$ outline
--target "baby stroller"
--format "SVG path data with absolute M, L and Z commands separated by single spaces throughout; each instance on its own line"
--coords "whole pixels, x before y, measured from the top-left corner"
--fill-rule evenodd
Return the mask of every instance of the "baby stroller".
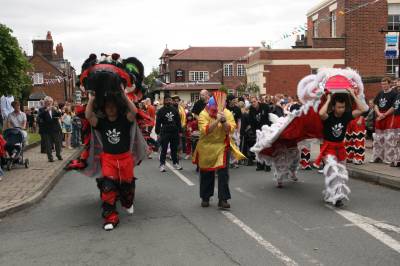
M 29 160 L 27 159 L 24 160 L 23 152 L 24 148 L 24 136 L 22 130 L 19 128 L 9 128 L 4 131 L 3 135 L 6 142 L 5 148 L 6 152 L 5 157 L 3 162 L 6 166 L 6 170 L 11 170 L 13 166 L 17 164 L 20 165 L 24 165 L 27 169 L 29 166 Z

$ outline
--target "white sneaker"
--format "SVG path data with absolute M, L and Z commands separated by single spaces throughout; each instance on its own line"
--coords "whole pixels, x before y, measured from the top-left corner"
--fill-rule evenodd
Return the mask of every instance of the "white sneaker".
M 166 172 L 166 170 L 165 165 L 161 165 L 160 168 L 160 172 Z
M 183 169 L 179 164 L 175 164 L 173 165 L 174 169 L 179 170 L 183 170 Z
M 187 160 L 191 159 L 190 158 L 190 155 L 186 155 L 184 159 Z
M 127 208 L 125 209 L 126 211 L 129 215 L 133 215 L 135 210 L 134 205 L 133 203 L 130 208 Z
M 319 172 L 317 173 L 323 174 L 325 172 L 323 171 L 325 170 L 321 169 L 317 171 Z
M 114 225 L 110 223 L 108 223 L 104 225 L 103 228 L 104 230 L 109 231 L 113 230 L 114 229 Z

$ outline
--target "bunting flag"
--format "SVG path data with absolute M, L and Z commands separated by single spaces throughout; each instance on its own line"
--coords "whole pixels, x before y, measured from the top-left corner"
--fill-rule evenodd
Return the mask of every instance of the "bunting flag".
M 272 44 L 275 44 L 281 41 L 289 38 L 295 35 L 305 33 L 303 32 L 307 31 L 308 27 L 307 23 L 303 24 L 293 28 L 292 30 L 287 33 L 282 34 L 280 39 L 275 41 L 276 42 L 272 42 Z M 365 7 L 373 5 L 383 0 L 372 0 L 364 3 L 362 3 L 354 7 L 343 10 L 340 10 L 336 13 L 340 16 L 343 16 L 347 14 L 351 13 Z M 332 18 L 332 16 L 330 15 L 326 15 L 328 16 L 318 19 L 318 24 L 324 22 L 330 22 Z

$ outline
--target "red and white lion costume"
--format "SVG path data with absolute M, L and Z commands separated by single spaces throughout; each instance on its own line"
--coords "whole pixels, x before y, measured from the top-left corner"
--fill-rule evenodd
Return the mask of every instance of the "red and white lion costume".
M 271 126 L 263 126 L 261 131 L 257 131 L 257 142 L 250 150 L 256 154 L 257 160 L 273 166 L 275 178 L 281 183 L 285 179 L 291 178 L 297 181 L 296 173 L 299 166 L 300 156 L 298 145 L 305 141 L 323 138 L 323 124 L 318 112 L 325 100 L 325 92 L 338 93 L 345 93 L 347 88 L 352 87 L 355 89 L 355 95 L 365 103 L 364 88 L 360 75 L 355 71 L 351 69 L 322 69 L 315 75 L 310 75 L 301 80 L 298 85 L 297 92 L 299 99 L 303 105 L 300 110 L 296 110 L 284 117 L 279 118 L 270 113 Z M 351 191 L 346 184 L 348 177 L 348 173 L 344 164 L 338 162 L 334 156 L 328 156 L 325 158 L 325 166 L 324 170 L 325 180 L 325 189 L 323 193 L 325 201 L 334 204 L 340 200 L 348 199 L 348 195 Z

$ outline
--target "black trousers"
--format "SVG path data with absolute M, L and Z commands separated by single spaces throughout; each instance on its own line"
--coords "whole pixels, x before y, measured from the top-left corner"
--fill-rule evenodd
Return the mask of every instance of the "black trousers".
M 62 135 L 57 132 L 56 132 L 52 134 L 45 133 L 43 135 L 45 143 L 46 152 L 49 160 L 52 159 L 53 159 L 52 151 L 53 145 L 54 145 L 56 153 L 56 156 L 60 158 L 61 156 L 61 149 L 62 143 L 61 136 Z
M 215 179 L 215 172 L 218 176 L 218 200 L 227 200 L 231 199 L 231 196 L 229 186 L 229 169 L 228 165 L 229 161 L 229 154 L 228 154 L 225 168 L 220 169 L 216 171 L 200 171 L 200 195 L 201 199 L 207 201 L 214 195 Z
M 172 159 L 174 165 L 175 164 L 179 163 L 178 156 L 177 152 L 178 152 L 179 139 L 180 139 L 179 135 L 176 131 L 176 133 L 163 133 L 162 132 L 160 141 L 161 147 L 160 161 L 160 165 L 165 165 L 167 152 L 168 150 L 168 145 L 170 148 L 171 155 Z
M 46 153 L 46 144 L 45 137 L 43 133 L 40 134 L 41 140 L 41 144 L 40 142 L 41 146 L 41 153 Z

